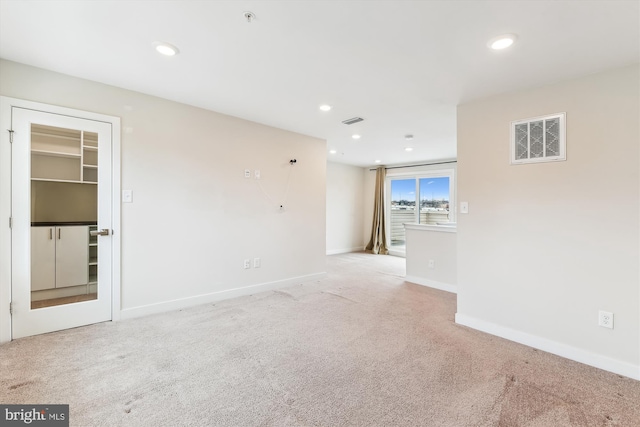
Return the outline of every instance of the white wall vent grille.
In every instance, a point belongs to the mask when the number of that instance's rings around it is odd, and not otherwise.
[[[566,160],[565,123],[565,113],[561,113],[552,115],[522,120],[511,122],[511,164],[560,161]]]

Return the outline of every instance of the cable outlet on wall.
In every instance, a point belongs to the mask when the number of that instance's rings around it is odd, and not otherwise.
[[[245,259],[244,262],[244,269],[250,269],[251,267],[251,260],[249,259]]]
[[[428,268],[430,269],[434,269],[435,267],[435,261],[432,259],[431,258],[428,262]]]
[[[244,177],[247,178],[251,178],[251,170],[249,169],[245,169],[244,172]]]
[[[614,325],[614,315],[613,313],[600,310],[599,312],[598,321],[598,325],[602,327],[613,329]]]

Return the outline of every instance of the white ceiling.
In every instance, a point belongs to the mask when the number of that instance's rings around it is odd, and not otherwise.
[[[498,93],[536,86],[640,62],[640,1],[540,1],[328,1],[42,1],[0,0],[0,54],[3,58],[165,98],[328,140],[326,150],[337,149],[337,155],[327,154],[329,160],[371,167],[377,158],[388,165],[456,158],[456,104]],[[517,33],[519,42],[506,51],[489,51],[486,41],[502,33]],[[166,41],[180,48],[180,54],[169,59],[154,52],[152,42]],[[340,122],[358,115],[365,121],[348,127]],[[329,113],[319,111],[318,105],[328,103],[334,107]],[[243,12],[252,11],[257,17],[249,24]],[[354,132],[363,135],[357,142],[350,137]],[[413,141],[405,141],[404,134],[414,134]]]

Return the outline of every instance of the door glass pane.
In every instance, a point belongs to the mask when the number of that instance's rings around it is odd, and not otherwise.
[[[31,124],[31,308],[36,309],[97,299],[97,261],[98,247],[97,238],[90,236],[90,231],[97,229],[97,170],[98,137],[96,133],[36,124]]]
[[[420,207],[419,224],[434,224],[450,222],[449,202],[450,196],[450,181],[449,177],[430,177],[419,179],[420,197]]]
[[[416,211],[416,179],[400,179],[398,180],[391,180],[391,208],[390,221],[391,225],[390,236],[390,243],[392,247],[404,247],[405,243],[405,234],[404,223],[411,223],[416,221],[415,215]]]

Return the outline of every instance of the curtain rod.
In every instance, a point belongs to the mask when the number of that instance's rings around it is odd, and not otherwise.
[[[452,161],[434,162],[435,163],[418,164],[414,165],[400,166],[385,167],[385,170],[403,168],[415,167],[424,166],[437,165],[444,164],[457,163],[457,159]],[[372,168],[374,169],[369,169],[369,171],[374,171],[378,168]]]

